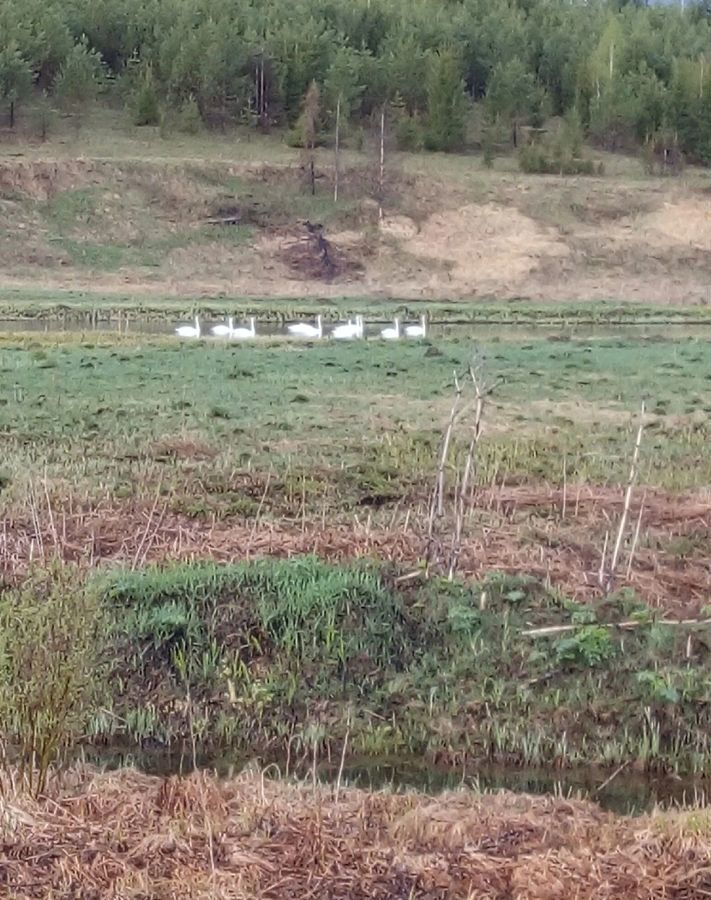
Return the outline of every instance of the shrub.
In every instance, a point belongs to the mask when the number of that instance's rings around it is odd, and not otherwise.
[[[422,150],[424,143],[424,131],[422,125],[418,116],[413,116],[405,114],[398,119],[395,130],[397,146],[399,150],[415,152]]]
[[[598,666],[612,657],[615,651],[615,647],[609,629],[600,626],[590,625],[580,629],[575,635],[561,639],[555,644],[555,655],[559,664],[580,665],[591,668]]]
[[[179,110],[175,118],[175,127],[177,131],[187,134],[198,134],[202,128],[202,120],[198,104],[194,96],[191,95],[183,104]]]
[[[160,115],[158,99],[152,79],[148,74],[143,79],[141,84],[134,98],[134,102],[133,121],[136,126],[154,126],[160,124]]]
[[[596,165],[593,160],[577,158],[566,154],[565,150],[558,145],[530,144],[523,147],[519,153],[519,168],[526,174],[556,174],[568,176],[573,175],[601,175],[604,171],[602,164]]]
[[[19,587],[3,591],[0,595],[0,718],[5,736],[18,746],[21,775],[27,787],[34,793],[40,793],[44,788],[48,771],[69,744],[81,736],[90,700],[100,680],[97,676],[101,629],[96,596],[84,583],[78,570],[58,563],[44,569],[35,569]]]

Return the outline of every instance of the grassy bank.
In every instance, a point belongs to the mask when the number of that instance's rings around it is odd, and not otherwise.
[[[139,331],[144,323],[174,323],[179,319],[197,314],[208,320],[219,320],[228,315],[245,318],[254,314],[263,323],[282,323],[322,313],[325,322],[338,322],[357,313],[374,322],[389,321],[394,315],[417,318],[425,312],[435,324],[574,327],[579,326],[633,326],[640,325],[711,326],[711,306],[665,306],[640,303],[621,303],[614,300],[598,300],[593,304],[586,302],[543,303],[524,299],[499,300],[486,296],[451,301],[433,298],[399,298],[395,296],[351,296],[315,298],[305,295],[301,297],[247,296],[226,292],[183,298],[171,294],[81,290],[0,287],[0,322],[66,325],[71,328],[94,327],[100,330]]]
[[[11,793],[2,808],[12,829],[0,850],[5,885],[15,900],[80,895],[90,889],[102,896],[184,897],[196,900],[227,896],[240,900],[304,896],[305,884],[312,895],[344,900],[388,899],[394,897],[505,900],[513,896],[528,900],[573,896],[593,900],[603,895],[639,900],[655,897],[703,897],[709,878],[709,816],[704,810],[652,814],[635,820],[606,814],[592,804],[569,799],[474,794],[464,790],[437,798],[293,785],[265,780],[258,774],[219,782],[203,775],[163,781],[128,771],[105,775],[80,770],[50,785],[47,798],[37,801]]]
[[[95,717],[90,727],[98,739],[123,733],[134,741],[155,738],[168,744],[195,731],[200,740],[304,758],[336,754],[347,732],[355,755],[423,754],[433,759],[481,758],[529,765],[630,764],[644,768],[711,773],[708,666],[709,626],[674,627],[626,591],[595,606],[576,604],[532,579],[493,573],[480,584],[452,584],[437,580],[405,589],[371,564],[335,567],[309,558],[218,567],[209,564],[113,575],[100,589],[111,616],[112,683],[125,685],[107,701],[112,715]],[[525,634],[532,629],[563,625],[571,630],[538,637]],[[619,621],[635,623],[618,629]]]
[[[398,580],[394,571],[367,562],[336,566],[308,557],[219,566],[211,563],[115,572],[94,578],[89,593],[70,583],[34,579],[28,589],[6,592],[3,602],[3,627],[18,617],[33,623],[6,647],[7,660],[24,660],[23,667],[3,669],[5,738],[20,738],[47,728],[71,685],[78,699],[71,709],[71,739],[166,747],[177,754],[226,748],[289,761],[292,768],[308,768],[317,759],[336,759],[344,744],[353,756],[418,755],[444,763],[484,760],[529,766],[626,765],[649,771],[711,774],[708,625],[671,625],[626,590],[596,605],[578,604],[532,578],[493,572],[480,583]],[[27,728],[28,708],[12,691],[35,697],[31,710],[50,706],[38,727]],[[31,658],[47,657],[43,674],[32,673]]]

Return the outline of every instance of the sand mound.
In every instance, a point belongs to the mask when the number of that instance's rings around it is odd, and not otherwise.
[[[332,790],[265,781],[257,771],[223,783],[201,773],[185,778],[153,779],[131,771],[102,775],[80,770],[66,776],[64,787],[52,786],[48,800],[2,795],[4,832],[0,855],[2,895],[24,900],[54,897],[171,898],[254,900],[261,898],[330,898],[334,900],[385,900],[389,898],[463,898],[537,900],[610,897],[645,900],[652,897],[701,898],[711,890],[711,845],[706,828],[698,828],[699,811],[687,825],[684,814],[657,815],[636,821],[605,813],[592,803],[512,794],[480,795],[465,791],[438,797],[343,790],[336,799]]]
[[[711,250],[711,204],[698,198],[692,198],[678,202],[667,202],[659,209],[641,218],[639,222],[640,230],[656,241],[688,246],[695,249],[707,251]]]
[[[410,217],[399,215],[385,217],[379,224],[381,234],[401,240],[405,240],[415,238],[418,232],[417,224]]]
[[[447,265],[453,281],[473,292],[510,290],[548,259],[568,256],[569,250],[553,229],[546,228],[513,208],[507,208],[490,203],[482,205],[470,204],[458,209],[436,213],[427,219],[418,234],[403,243],[408,253]]]

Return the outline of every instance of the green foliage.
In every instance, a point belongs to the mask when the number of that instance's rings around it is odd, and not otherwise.
[[[10,111],[10,126],[14,126],[16,104],[28,98],[32,87],[33,75],[30,65],[23,55],[16,42],[12,40],[0,49],[0,95]]]
[[[384,588],[380,575],[364,566],[334,567],[310,558],[220,567],[214,565],[177,567],[170,570],[149,570],[139,574],[125,573],[113,579],[105,593],[113,606],[130,608],[131,613],[118,616],[118,628],[132,641],[137,641],[165,660],[178,643],[195,649],[213,640],[224,648],[224,640],[267,653],[287,653],[283,664],[299,668],[320,659],[337,659],[340,667],[366,660],[376,666],[392,664],[400,650],[402,612],[394,597]]]
[[[427,119],[426,143],[434,149],[456,149],[463,145],[467,95],[480,100],[513,131],[520,123],[542,124],[549,110],[560,116],[577,107],[586,132],[608,148],[644,141],[666,126],[677,132],[682,152],[699,161],[711,158],[710,76],[707,58],[711,27],[708,16],[679,16],[673,5],[649,8],[642,4],[509,3],[505,0],[454,0],[444,13],[434,0],[397,7],[390,4],[355,4],[342,0],[319,6],[308,0],[257,7],[243,0],[209,6],[176,0],[141,5],[133,0],[78,0],[69,4],[53,0],[27,0],[0,4],[0,72],[6,71],[6,100],[13,91],[23,100],[28,76],[44,90],[55,82],[60,101],[75,111],[96,96],[103,76],[94,63],[102,60],[107,77],[129,83],[124,96],[134,92],[133,71],[150,62],[154,74],[153,91],[143,87],[138,121],[156,122],[155,99],[173,116],[194,96],[204,123],[220,128],[249,119],[265,130],[275,124],[293,127],[301,111],[303,98],[313,80],[323,87],[323,121],[330,126],[340,97],[344,125],[369,123],[373,112],[399,95],[409,115]]]
[[[591,608],[559,599],[533,579],[493,572],[477,586],[435,579],[408,586],[406,595],[378,568],[362,564],[333,566],[311,557],[228,565],[183,565],[110,573],[98,585],[111,626],[113,683],[124,687],[112,697],[116,716],[143,737],[154,734],[169,740],[187,733],[180,700],[188,690],[194,713],[205,723],[206,735],[218,733],[241,745],[278,747],[328,720],[330,739],[338,740],[349,727],[355,747],[372,747],[371,720],[387,722],[392,731],[381,753],[407,742],[416,753],[437,747],[438,731],[446,723],[450,750],[464,748],[496,759],[538,764],[555,760],[560,765],[583,759],[617,765],[631,758],[653,767],[665,759],[690,760],[682,748],[698,746],[707,717],[706,653],[679,670],[672,667],[684,662],[685,641],[666,626],[665,670],[653,663],[660,644],[651,620],[622,635],[590,622]],[[531,627],[588,621],[568,637],[525,635]],[[648,705],[645,717],[632,705],[621,712],[618,698],[632,694]],[[662,728],[656,718],[658,705],[671,717]]]
[[[422,149],[425,144],[425,133],[419,115],[415,114],[413,115],[403,112],[397,117],[395,125],[395,133],[398,150],[415,152]]]
[[[643,690],[646,700],[655,703],[669,703],[674,704],[678,702],[680,698],[678,691],[669,678],[655,671],[642,671],[637,674],[637,681],[639,685]]]
[[[196,98],[191,94],[184,102],[177,112],[174,122],[176,130],[182,133],[193,135],[199,133],[202,127],[202,119]]]
[[[53,106],[47,93],[43,92],[36,100],[32,112],[32,118],[34,130],[37,136],[41,141],[45,141],[49,136],[56,120],[56,111]]]
[[[98,685],[98,657],[102,652],[100,619],[95,593],[85,585],[79,571],[56,563],[48,569],[35,568],[18,588],[4,590],[0,596],[0,715],[4,738],[18,744],[22,775],[31,791],[39,793],[43,790],[49,768],[66,748],[81,736],[91,700],[96,697]]]
[[[364,67],[364,52],[356,50],[348,46],[344,46],[335,51],[333,58],[324,78],[323,93],[323,101],[331,121],[335,121],[336,108],[340,102],[340,113],[342,121],[347,122],[359,107],[364,88],[363,80],[365,76]]]
[[[302,111],[293,131],[295,137],[292,145],[300,147],[310,152],[317,146],[319,138],[321,107],[320,89],[314,80],[310,85],[304,98]]]
[[[602,175],[604,172],[603,163],[597,164],[591,159],[577,159],[567,153],[564,147],[556,143],[550,145],[535,143],[530,143],[521,148],[518,158],[521,171],[531,174],[588,175]]]
[[[133,121],[136,126],[154,126],[160,124],[160,115],[159,102],[150,67],[142,77],[133,100]]]
[[[87,39],[84,35],[81,41],[72,47],[61,67],[54,88],[57,96],[62,104],[66,107],[76,110],[95,100],[103,86],[104,70],[103,64],[100,54],[89,46]]]
[[[543,116],[545,94],[536,82],[534,75],[520,58],[513,58],[509,60],[498,62],[494,68],[489,83],[486,96],[487,113],[493,118],[501,120],[512,126],[514,143],[516,140],[516,127],[524,121],[540,120]]]
[[[594,625],[589,625],[582,628],[572,636],[563,638],[556,642],[555,651],[557,662],[563,665],[582,666],[590,668],[597,667],[609,660],[617,652],[609,629]]]
[[[487,119],[483,127],[481,143],[482,147],[482,160],[485,167],[489,169],[493,168],[495,156],[495,148],[493,128],[493,124]]]
[[[464,91],[460,60],[452,50],[443,50],[436,53],[430,58],[427,76],[427,116],[424,140],[426,146],[429,150],[451,152],[462,148],[465,141],[467,103]]]

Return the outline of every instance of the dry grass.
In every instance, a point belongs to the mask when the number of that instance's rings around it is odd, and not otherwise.
[[[7,515],[0,538],[0,570],[8,580],[18,576],[38,554],[58,554],[64,559],[94,564],[108,563],[130,565],[171,560],[212,559],[225,562],[267,556],[293,556],[312,552],[331,562],[367,556],[410,569],[425,557],[427,542],[425,517],[395,510],[390,523],[363,518],[327,524],[310,520],[198,520],[169,510],[167,502],[154,499],[143,502],[113,500],[60,513],[39,508],[36,516]],[[610,488],[574,484],[567,487],[563,518],[563,491],[540,485],[520,485],[478,490],[462,547],[459,570],[464,577],[482,579],[492,570],[533,576],[579,601],[599,597],[598,573],[605,528],[614,529],[622,509],[623,492]],[[711,499],[705,492],[683,495],[648,489],[644,497],[644,536],[637,548],[629,579],[624,579],[624,565],[617,587],[631,586],[647,603],[679,616],[696,615],[711,595],[711,572],[704,554],[679,555],[664,547],[711,533]],[[158,444],[156,452],[179,455],[210,452],[199,443]],[[636,520],[641,496],[634,497],[630,517]]]
[[[315,199],[304,196],[298,153],[285,145],[279,134],[270,138],[243,133],[163,139],[150,129],[136,129],[98,112],[79,135],[62,133],[40,146],[17,135],[9,157],[0,147],[0,204],[5,225],[0,231],[0,271],[6,283],[26,290],[68,288],[112,294],[165,294],[184,298],[210,295],[302,297],[305,271],[284,259],[284,243],[299,237],[298,223],[306,218],[327,224],[335,255],[344,263],[329,282],[314,278],[310,295],[322,298],[381,295],[417,299],[468,299],[479,296],[573,301],[615,298],[659,304],[709,304],[705,259],[711,238],[702,178],[693,169],[677,180],[646,177],[638,160],[610,156],[604,179],[522,175],[513,156],[497,160],[494,171],[485,171],[472,157],[393,154],[388,162],[387,228],[378,230],[372,198],[373,157],[370,150],[346,153],[342,179],[343,201],[336,209],[331,201],[332,153],[326,149],[318,156],[319,190]],[[242,243],[204,232],[199,226],[222,203],[256,207],[258,228]],[[59,224],[45,215],[47,205],[84,191],[97,203],[90,220]]]
[[[186,779],[146,777],[129,770],[108,775],[78,769],[50,786],[48,796],[36,802],[7,792],[0,804],[4,834],[0,854],[0,881],[4,895],[20,900],[47,898],[166,898],[253,900],[260,898],[329,898],[343,900],[387,898],[510,898],[536,900],[603,898],[698,900],[711,892],[711,844],[707,818],[695,813],[624,819],[604,812],[592,803],[505,793],[486,796],[462,791],[438,797],[341,790],[337,798],[332,790],[267,781],[258,772],[220,783],[201,772]]]

